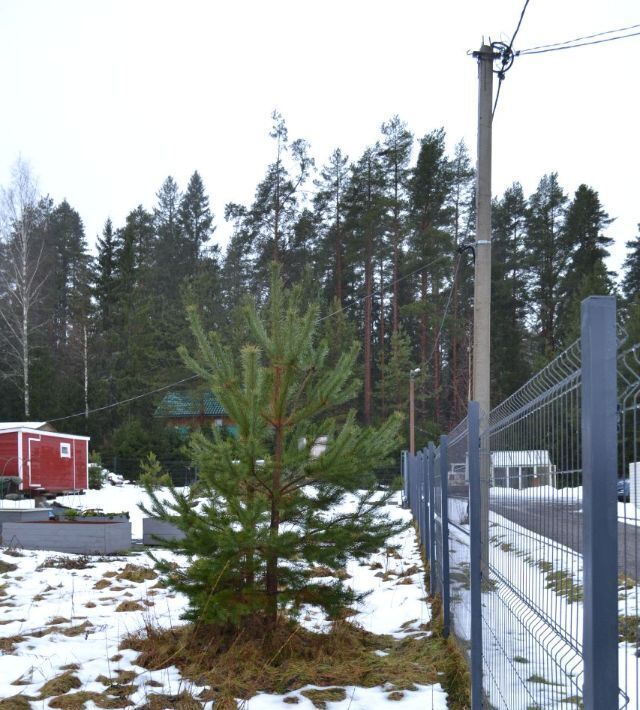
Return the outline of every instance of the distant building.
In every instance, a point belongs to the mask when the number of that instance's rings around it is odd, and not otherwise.
[[[177,429],[185,438],[190,431],[213,426],[220,427],[226,427],[231,433],[235,433],[235,425],[212,392],[207,390],[199,392],[174,390],[167,393],[156,409],[154,417],[163,421],[168,426]]]
[[[0,476],[14,481],[18,490],[33,493],[56,492],[69,492],[88,488],[88,459],[89,437],[56,432],[55,428],[46,422],[0,422]]]
[[[519,450],[515,451],[491,451],[490,485],[496,487],[507,487],[520,490],[528,488],[549,485],[554,485],[554,475],[557,469],[551,462],[550,455],[547,450]],[[451,463],[448,477],[449,485],[466,485],[468,481],[468,468],[466,463]]]
[[[510,487],[516,489],[522,489],[553,484],[553,473],[555,473],[555,467],[551,462],[549,452],[545,450],[522,450],[518,451],[491,451],[491,485],[498,487]]]

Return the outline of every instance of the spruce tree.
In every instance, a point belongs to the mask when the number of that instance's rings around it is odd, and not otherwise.
[[[413,136],[408,129],[406,123],[396,115],[382,125],[383,145],[379,153],[383,160],[386,176],[388,215],[388,234],[392,260],[392,332],[396,333],[400,326],[400,306],[399,275],[402,267],[403,247],[406,236],[407,186],[410,173],[408,167],[413,141]]]
[[[626,242],[627,254],[623,265],[624,277],[622,284],[623,293],[626,299],[630,301],[640,294],[640,224],[638,224],[638,235],[632,240]]]
[[[609,254],[607,247],[613,243],[613,239],[605,236],[603,232],[612,221],[601,205],[598,192],[582,183],[577,189],[574,197],[567,210],[563,233],[569,256],[566,273],[561,283],[558,316],[560,335],[559,341],[564,348],[579,336],[580,304],[583,299],[591,295],[605,295],[611,293],[614,288],[613,280],[605,265],[605,259]]]
[[[559,345],[558,322],[558,312],[561,284],[566,271],[570,251],[564,236],[563,229],[567,198],[558,181],[557,173],[551,173],[542,177],[535,193],[530,197],[527,218],[527,268],[529,276],[529,298],[531,315],[539,335],[538,352],[539,360],[535,366],[539,366],[553,358]]]
[[[209,200],[201,177],[196,170],[191,177],[180,203],[178,217],[181,228],[181,234],[188,252],[190,262],[194,266],[198,263],[202,249],[211,236],[214,230],[212,226],[213,216],[209,206]]]
[[[492,401],[501,402],[527,380],[530,372],[529,355],[527,348],[528,338],[525,321],[527,300],[525,275],[525,236],[527,205],[521,184],[515,183],[504,192],[502,199],[494,201],[492,208],[492,279],[491,328],[492,380]]]
[[[285,290],[277,272],[273,273],[268,303],[261,309],[248,302],[242,311],[251,337],[239,352],[227,346],[217,333],[205,334],[193,309],[190,316],[199,351],[194,357],[181,348],[186,363],[208,383],[237,427],[237,437],[224,440],[216,430],[213,439],[195,434],[190,448],[201,473],[197,489],[202,504],[194,508],[189,498],[173,489],[171,502],[163,503],[149,488],[151,516],[174,524],[185,533],[185,539],[170,542],[171,549],[188,554],[191,565],[181,573],[158,561],[171,586],[189,597],[187,618],[245,629],[276,625],[280,613],[295,613],[304,604],[317,604],[334,617],[357,596],[338,579],[317,577],[314,565],[326,566],[334,573],[344,566],[349,556],[361,557],[376,551],[401,525],[384,519],[380,511],[393,493],[376,493],[372,468],[383,460],[397,443],[398,417],[392,417],[377,429],[359,429],[353,411],[340,423],[330,417],[331,411],[353,398],[359,385],[351,376],[359,348],[352,344],[331,367],[327,364],[328,345],[317,338],[318,308],[301,309],[301,289]]]
[[[344,211],[345,212],[345,194],[348,184],[348,158],[338,147],[332,153],[326,166],[322,168],[319,179],[314,182],[318,190],[314,200],[314,207],[321,226],[320,233],[320,256],[322,263],[326,265],[325,279],[328,293],[338,299],[341,306],[344,302],[346,288]]]
[[[454,213],[449,203],[453,185],[454,174],[452,166],[445,152],[445,131],[441,128],[428,134],[421,139],[417,163],[411,174],[409,185],[409,200],[411,235],[410,242],[414,258],[409,265],[412,271],[425,267],[428,262],[434,262],[430,268],[422,268],[419,275],[418,296],[410,306],[403,309],[405,313],[410,313],[417,321],[420,361],[427,371],[420,381],[419,399],[424,400],[428,397],[433,403],[431,414],[437,423],[441,424],[442,366],[441,350],[444,338],[440,337],[438,343],[434,343],[442,319],[441,312],[444,307],[440,297],[445,275],[451,272],[449,255],[452,251],[451,219]]]

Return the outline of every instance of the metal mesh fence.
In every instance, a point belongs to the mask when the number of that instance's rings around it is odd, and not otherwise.
[[[638,418],[640,391],[640,344],[622,350],[618,357],[618,404],[620,416],[618,431],[618,485],[617,489],[618,575],[618,592],[619,640],[620,644],[619,667],[620,686],[625,706],[637,710],[640,706],[640,690],[638,686],[638,656],[640,652],[640,613],[638,591],[639,570],[638,559],[640,524],[640,462]]]
[[[471,612],[470,529],[469,506],[468,453],[468,438],[467,421],[465,420],[449,435],[447,451],[448,463],[447,481],[448,495],[449,579],[451,630],[463,650],[469,655],[471,648]]]
[[[195,466],[186,461],[177,460],[159,459],[162,470],[170,475],[174,486],[179,487],[191,485],[196,481],[198,473]],[[137,481],[142,473],[142,465],[143,460],[139,459],[114,457],[109,467],[112,472],[122,476],[127,479],[133,481]]]
[[[640,344],[617,352],[620,341],[613,297],[593,297],[583,302],[581,338],[487,416],[471,401],[468,418],[446,437],[415,456],[404,455],[404,475],[425,555],[430,565],[431,593],[442,595],[445,633],[449,627],[470,661],[472,708],[540,709],[572,707],[603,710],[625,707],[640,710],[639,666],[640,650],[640,601],[638,597],[638,552],[640,532],[640,433],[637,426],[640,391]]]
[[[515,394],[490,412],[488,438],[482,439],[481,466],[481,486],[487,494],[488,508],[482,516],[483,557],[482,618],[482,651],[485,693],[491,706],[505,708],[551,707],[565,703],[579,704],[582,692],[582,534],[581,444],[580,343],[575,343]]]

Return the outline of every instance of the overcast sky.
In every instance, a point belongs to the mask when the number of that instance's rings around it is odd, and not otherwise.
[[[443,125],[451,147],[463,137],[475,157],[477,94],[477,68],[467,51],[478,48],[483,39],[510,40],[524,0],[254,0],[195,1],[127,0],[2,0],[0,7],[0,65],[3,107],[0,140],[0,183],[7,184],[11,165],[20,154],[29,161],[42,191],[58,201],[65,198],[80,212],[91,244],[108,216],[121,226],[127,213],[139,203],[151,209],[160,183],[171,173],[183,188],[195,168],[201,173],[210,195],[221,242],[229,235],[222,216],[227,201],[248,202],[272,155],[269,114],[277,108],[287,120],[290,138],[307,138],[319,166],[338,145],[354,159],[378,136],[381,122],[399,113],[417,137]],[[604,207],[615,220],[607,232],[616,241],[610,266],[617,269],[624,257],[624,242],[636,236],[640,213],[638,194],[640,103],[640,36],[617,42],[517,59],[504,84],[494,123],[493,194],[519,179],[528,195],[545,172],[558,171],[561,184],[571,194],[582,181],[598,190]],[[640,23],[640,5],[637,0],[531,0],[515,49]]]

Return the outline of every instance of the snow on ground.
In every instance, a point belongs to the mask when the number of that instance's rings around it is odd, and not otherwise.
[[[151,568],[151,561],[143,551],[137,552],[134,545],[133,552],[117,557],[91,557],[86,568],[70,569],[46,566],[56,560],[78,561],[79,556],[45,551],[17,551],[21,556],[6,554],[12,550],[0,549],[0,561],[17,567],[0,576],[0,643],[5,648],[0,676],[0,699],[16,695],[37,696],[45,681],[60,675],[69,664],[77,664],[82,691],[102,693],[106,690],[105,680],[125,671],[133,671],[136,690],[130,698],[135,707],[143,706],[150,693],[177,694],[185,690],[196,696],[201,689],[182,677],[175,666],[153,672],[136,665],[137,651],[118,649],[122,638],[146,625],[176,626],[187,601],[183,596],[156,586],[157,579],[134,581],[119,577],[130,564]],[[402,637],[418,630],[419,626],[430,619],[430,609],[425,600],[424,573],[413,529],[409,529],[389,542],[389,550],[374,555],[364,563],[348,562],[347,571],[351,578],[346,582],[359,591],[372,591],[351,619],[370,631]],[[129,511],[135,537],[141,537],[142,514],[136,506],[147,497],[139,486],[128,485],[59,498],[59,503],[84,509],[99,508],[108,513]],[[347,687],[345,701],[327,703],[331,710],[368,710],[387,706],[389,702],[384,688]],[[404,708],[443,710],[447,707],[446,694],[439,683],[407,691],[397,704]],[[285,706],[282,696],[260,694],[242,705],[247,710],[264,710]],[[302,623],[312,628],[325,626],[326,622],[317,610],[307,609]],[[389,517],[410,520],[410,512],[399,507],[399,496],[386,511]],[[312,702],[301,695],[302,688],[286,696],[297,696],[299,708],[312,708]],[[179,564],[185,561],[168,551],[155,552]],[[32,708],[48,708],[50,698],[31,702]],[[119,611],[122,602],[127,602],[135,610]],[[90,700],[85,707],[97,707]],[[212,702],[202,706],[211,709]]]
[[[490,494],[492,498],[509,498],[514,497],[538,500],[555,500],[565,502],[574,502],[579,503],[582,499],[582,486],[574,487],[557,488],[553,486],[547,485],[527,488],[520,490],[509,487],[493,486],[490,489]]]

